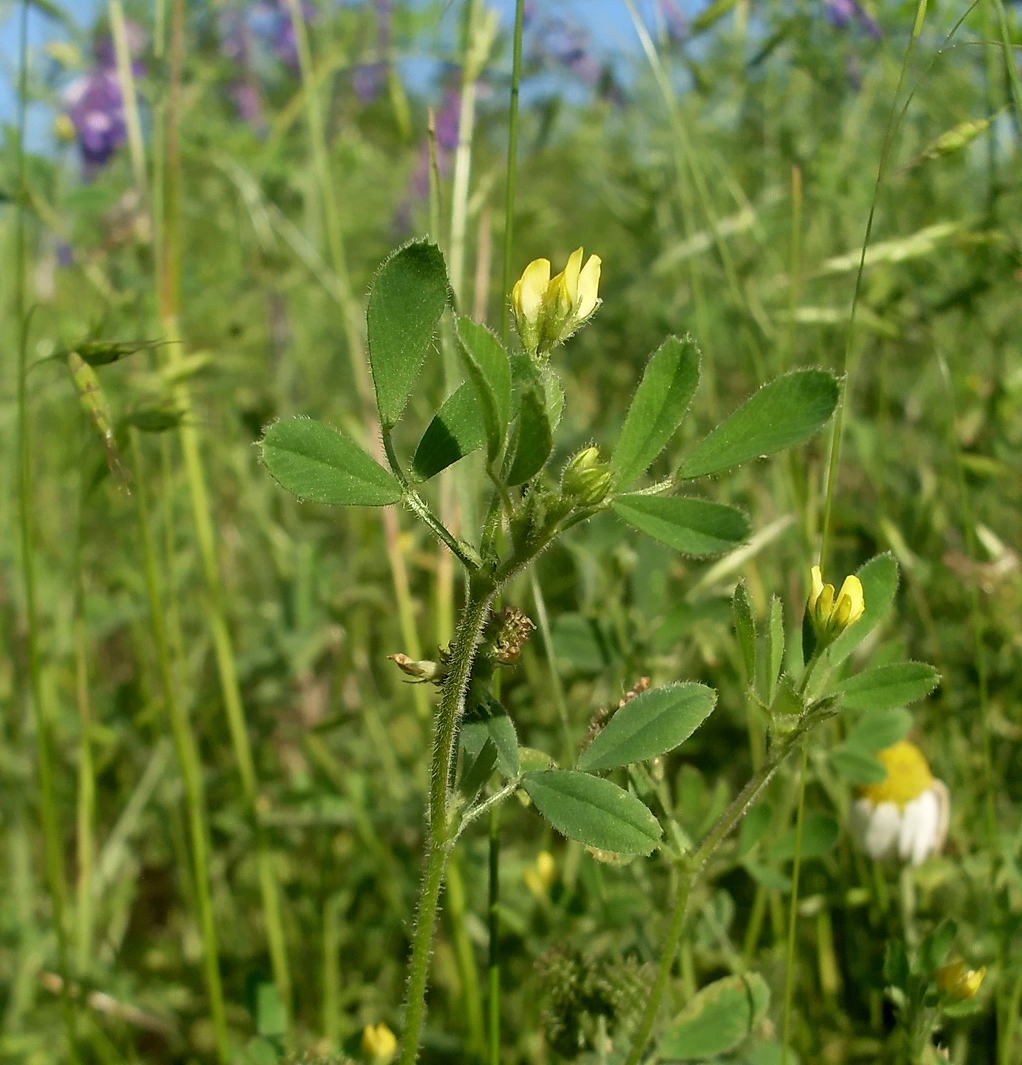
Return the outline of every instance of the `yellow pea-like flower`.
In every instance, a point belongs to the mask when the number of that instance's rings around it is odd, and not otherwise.
[[[553,347],[563,342],[591,317],[600,303],[598,292],[602,262],[599,256],[591,255],[583,266],[583,250],[580,246],[569,258],[563,271],[551,278],[551,265],[548,259],[536,259],[530,263],[512,289],[511,302],[520,338],[526,351],[535,356],[547,354]]]

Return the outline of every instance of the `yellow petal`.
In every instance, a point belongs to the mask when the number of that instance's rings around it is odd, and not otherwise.
[[[844,625],[852,625],[862,617],[865,607],[863,589],[858,577],[850,574],[843,583],[838,598],[839,605],[843,607],[846,602],[849,603],[847,620]]]
[[[549,260],[541,258],[529,263],[512,291],[512,303],[517,317],[533,323],[538,316],[550,279],[551,264]]]
[[[579,247],[569,257],[563,273],[565,291],[569,305],[573,313],[576,311],[579,297],[579,280],[582,264],[583,248]]]
[[[822,625],[828,623],[832,615],[835,597],[835,590],[833,585],[828,583],[824,585],[817,599],[816,609],[815,613],[818,620]]]
[[[808,608],[811,613],[814,612],[815,607],[824,587],[821,568],[818,566],[813,566],[811,570],[811,588],[808,603]]]
[[[577,314],[580,321],[588,318],[595,310],[598,304],[598,290],[601,273],[601,258],[596,255],[591,255],[582,269],[578,279],[578,305]]]

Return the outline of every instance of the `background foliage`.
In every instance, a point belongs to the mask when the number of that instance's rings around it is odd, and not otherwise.
[[[410,653],[387,558],[404,560],[414,629],[426,654],[450,640],[454,589],[449,564],[406,514],[381,527],[379,513],[297,504],[261,468],[255,442],[276,417],[308,413],[369,444],[352,339],[375,268],[398,241],[430,230],[451,255],[452,176],[467,7],[374,3],[306,7],[326,153],[317,157],[315,118],[284,5],[187,7],[180,104],[181,361],[168,359],[154,270],[164,232],[149,221],[167,151],[170,10],[132,4],[146,184],[142,189],[123,138],[83,168],[80,144],[26,156],[28,375],[42,707],[54,763],[53,793],[79,1049],[85,1061],[199,1061],[213,1055],[186,807],[149,616],[138,498],[152,520],[177,687],[194,735],[204,784],[210,883],[233,1052],[272,1061],[284,1038],[260,896],[260,847],[267,849],[282,889],[283,934],[294,987],[294,1048],[358,1051],[364,1024],[399,1026],[410,918],[418,886],[431,688],[409,688],[385,656]],[[901,720],[952,793],[952,823],[946,852],[904,877],[868,865],[845,828],[852,789],[831,757],[856,723],[843,717],[811,760],[797,935],[792,1045],[806,1062],[877,1061],[893,1020],[883,997],[885,943],[918,940],[948,916],[958,922],[957,954],[990,970],[976,1010],[942,1034],[954,1062],[1022,1062],[1022,870],[1020,863],[1022,376],[1019,341],[1019,130],[1000,32],[1018,41],[1017,14],[995,3],[931,8],[897,94],[915,8],[899,2],[875,6],[719,2],[678,24],[668,3],[649,22],[656,69],[636,50],[600,54],[555,5],[536,5],[527,28],[513,276],[535,255],[561,262],[579,243],[603,257],[602,307],[591,326],[554,355],[569,398],[555,444],[559,456],[616,439],[641,369],[666,333],[693,333],[703,352],[703,379],[685,427],[653,470],[663,472],[765,379],[810,364],[846,374],[845,438],[830,531],[834,575],[890,550],[903,576],[880,658],[933,661],[943,675],[939,691]],[[537,564],[545,616],[526,577],[505,595],[541,625],[502,690],[522,742],[572,764],[593,715],[638,682],[703,681],[719,690],[718,711],[680,753],[653,764],[690,836],[704,831],[762,756],[762,724],[748,704],[729,596],[740,574],[761,617],[777,592],[789,629],[798,626],[823,521],[828,440],[824,437],[707,487],[708,497],[742,506],[753,519],[750,546],[709,565],[680,557],[604,515],[577,529]],[[604,866],[514,801],[503,812],[500,914],[504,1061],[540,1062],[591,1049],[606,1025],[634,1013],[667,916],[670,870],[654,861]],[[4,1061],[67,1061],[45,853],[18,516],[16,268],[0,271],[5,366],[0,423],[4,509],[0,515],[0,758],[0,1004]],[[769,1010],[753,995],[758,1035],[775,1033],[783,978],[796,767],[783,773],[699,893],[672,994],[678,1010],[697,989],[753,966],[774,994]],[[479,830],[462,838],[434,959],[425,1061],[473,1061],[485,969],[486,839]],[[510,29],[502,23],[479,70],[459,299],[461,310],[498,328]],[[105,23],[30,59],[29,95],[67,113],[67,84],[101,68]],[[98,371],[117,431],[104,448],[61,358],[88,338],[136,342],[142,349]],[[248,795],[229,734],[209,615],[219,609],[229,625],[256,785]],[[429,359],[395,435],[408,452],[457,378],[440,358]],[[211,597],[180,438],[195,433],[213,520],[220,591]],[[6,126],[0,158],[0,257],[16,265],[17,131]],[[427,106],[436,108],[440,227],[428,201]],[[854,331],[848,321],[865,227],[875,207]],[[464,470],[441,489],[473,528]],[[436,78],[411,77],[408,57],[436,60]],[[876,188],[890,116],[900,117]]]

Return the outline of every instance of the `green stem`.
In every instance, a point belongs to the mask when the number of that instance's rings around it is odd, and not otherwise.
[[[448,903],[447,908],[456,960],[462,985],[462,997],[472,1055],[482,1057],[485,1045],[483,1011],[479,976],[474,955],[473,945],[468,933],[465,918],[467,906],[465,888],[459,858],[452,848],[446,871],[446,879]]]
[[[794,962],[799,882],[801,866],[808,746],[804,745],[802,750],[795,834],[795,850],[793,862],[787,945],[786,966],[781,1048],[781,1065],[787,1065],[789,1040],[791,1004],[794,981]]]
[[[503,262],[501,296],[501,314],[500,325],[502,343],[507,346],[509,334],[509,295],[511,287],[512,267],[514,205],[517,159],[518,121],[522,56],[522,47],[525,0],[517,0],[513,44],[513,60],[509,112],[509,137],[505,208],[505,225],[503,245]]]
[[[365,436],[374,458],[382,463],[383,455],[361,329],[361,307],[352,290],[338,206],[331,176],[323,111],[301,0],[287,0],[297,51],[314,172],[319,189],[330,264],[337,279],[336,296],[341,306],[344,332],[351,370],[359,402]],[[399,624],[405,652],[415,660],[423,657],[406,565],[400,542],[400,531],[394,508],[383,507],[380,516],[384,534],[384,543],[397,602]],[[413,686],[413,696],[420,719],[428,717],[430,711],[428,694],[422,686]]]
[[[499,870],[500,858],[499,807],[495,805],[490,810],[488,840],[489,891],[488,896],[488,933],[489,941],[488,960],[487,1039],[487,1065],[500,1065],[500,970],[499,947]]]
[[[14,309],[18,332],[17,422],[21,559],[24,588],[31,697],[36,735],[40,812],[45,843],[46,871],[52,910],[52,920],[57,942],[57,964],[62,982],[61,1003],[70,1060],[76,1065],[79,1059],[74,1009],[68,980],[67,941],[64,919],[65,886],[62,869],[62,847],[53,790],[53,758],[48,716],[44,699],[35,573],[34,509],[32,491],[31,443],[28,418],[27,377],[27,353],[30,315],[27,308],[25,279],[26,265],[25,209],[27,193],[24,141],[26,134],[26,108],[28,88],[28,0],[23,0],[19,20],[19,72],[15,169],[17,184],[14,268],[15,278]]]
[[[131,429],[131,445],[137,516],[142,544],[144,569],[159,675],[183,781],[191,842],[192,860],[199,920],[203,943],[205,977],[219,1061],[226,1062],[230,1056],[222,987],[220,981],[218,947],[208,871],[209,860],[201,765],[190,721],[179,700],[173,674],[172,655],[165,622],[166,616],[158,573],[157,550],[148,515],[145,472],[136,430]]]
[[[77,818],[77,865],[75,942],[75,968],[81,980],[88,972],[91,961],[95,911],[92,897],[95,860],[95,836],[96,782],[91,740],[91,712],[88,677],[88,649],[84,610],[85,588],[82,554],[85,531],[84,514],[87,489],[84,473],[79,471],[79,507],[75,553],[76,580],[74,614],[74,636],[76,692],[80,723]]]
[[[238,678],[232,640],[228,625],[216,551],[216,541],[197,428],[189,388],[183,380],[174,388],[175,403],[182,416],[178,432],[192,507],[193,521],[206,587],[205,617],[212,637],[220,687],[245,802],[255,833],[256,857],[263,910],[274,981],[288,1019],[291,1011],[291,984],[282,919],[279,889],[266,836],[258,821],[256,776]],[[174,0],[172,15],[170,79],[166,125],[164,257],[159,264],[162,320],[168,362],[173,366],[180,363],[183,354],[178,321],[180,294],[180,215],[181,171],[179,119],[184,45],[184,0]]]
[[[471,148],[475,114],[476,80],[479,75],[480,60],[476,56],[480,0],[467,0],[467,15],[458,122],[458,138],[455,153],[451,199],[451,220],[450,243],[448,248],[451,286],[456,302],[461,306],[463,293],[467,214],[472,152]]]
[[[842,371],[846,376],[843,393],[835,414],[832,432],[827,474],[827,485],[821,534],[820,565],[825,570],[827,564],[833,502],[839,468],[845,411],[852,398],[855,366],[852,359],[857,311],[861,296],[866,254],[871,237],[881,187],[887,172],[887,164],[893,145],[894,135],[904,112],[899,113],[898,104],[907,73],[924,21],[928,0],[919,0],[910,39],[901,67],[882,144],[881,153],[857,271],[842,363]]]
[[[449,781],[456,737],[457,723],[463,712],[467,687],[478,644],[496,589],[488,583],[477,589],[470,581],[466,606],[461,616],[452,646],[449,670],[442,687],[439,705],[435,714],[431,763],[426,867],[416,918],[410,963],[404,1036],[400,1059],[401,1065],[412,1065],[416,1059],[425,1011],[425,995],[433,933],[449,847],[448,835]]]
[[[804,717],[797,728],[782,741],[776,750],[729,805],[695,852],[683,863],[677,895],[657,973],[625,1065],[637,1065],[650,1037],[671,972],[685,925],[685,919],[693,888],[716,849],[738,823],[780,766],[806,733],[827,715],[810,711]]]

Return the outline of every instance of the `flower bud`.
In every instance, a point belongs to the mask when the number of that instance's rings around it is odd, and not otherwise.
[[[375,1026],[368,1025],[364,1028],[361,1043],[362,1050],[367,1059],[375,1065],[387,1065],[393,1058],[397,1049],[397,1041],[392,1031],[385,1024],[381,1023]]]
[[[839,635],[862,617],[865,607],[862,585],[857,576],[851,575],[845,578],[840,590],[836,595],[833,584],[823,584],[820,566],[813,566],[812,571],[812,584],[807,606],[807,610],[818,640],[822,646],[828,645]]]
[[[977,970],[967,970],[964,962],[959,960],[943,966],[937,971],[936,982],[939,989],[944,996],[954,1002],[962,1002],[975,997],[983,981],[986,970],[985,966]]]
[[[562,476],[561,488],[563,496],[580,506],[596,506],[604,500],[612,484],[612,472],[609,466],[600,462],[598,448],[590,446],[577,453],[568,463]]]
[[[393,661],[403,673],[412,678],[413,682],[420,683],[432,682],[440,683],[446,674],[446,669],[443,664],[430,660],[414,660],[402,653],[388,655],[389,660]]]

